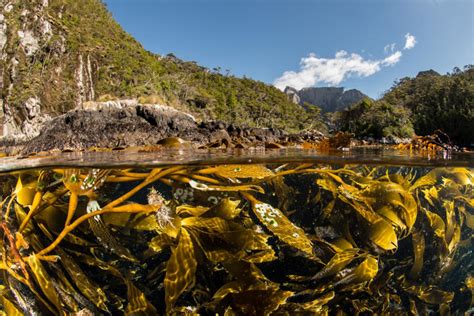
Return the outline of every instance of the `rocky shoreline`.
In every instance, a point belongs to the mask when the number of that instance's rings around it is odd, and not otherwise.
[[[316,143],[326,138],[323,134],[317,131],[294,134],[290,134],[280,129],[272,128],[264,128],[244,127],[220,121],[197,122],[191,115],[167,106],[115,101],[111,102],[90,102],[80,109],[76,109],[51,119],[45,123],[36,137],[29,139],[3,137],[0,141],[0,151],[10,155],[19,154],[28,154],[47,151],[58,150],[76,151],[97,148],[135,147],[160,145],[169,147],[180,146],[190,146],[198,148],[246,148],[257,147],[276,148],[304,142]]]
[[[194,149],[209,149],[213,148],[228,149],[238,148],[249,149],[259,149],[296,148],[325,150],[340,149],[345,150],[351,147],[369,147],[385,145],[400,145],[395,148],[406,149],[459,151],[463,149],[442,141],[438,134],[410,139],[391,137],[379,139],[354,139],[352,134],[340,133],[333,135],[326,135],[316,130],[291,134],[281,129],[246,127],[221,121],[210,121],[198,122],[192,115],[168,106],[157,104],[140,104],[136,99],[104,102],[86,102],[82,107],[34,125],[29,124],[36,133],[35,138],[17,134],[0,137],[0,156],[24,156],[61,151],[72,152],[114,149],[137,149],[141,151],[158,151],[163,148]]]

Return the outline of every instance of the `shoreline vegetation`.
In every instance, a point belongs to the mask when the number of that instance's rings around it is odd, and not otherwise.
[[[353,133],[358,137],[371,136],[376,138],[387,137],[411,137],[415,135],[430,135],[438,130],[445,134],[457,145],[473,147],[474,143],[474,65],[466,65],[463,70],[456,67],[452,72],[442,76],[433,70],[420,72],[415,78],[403,78],[397,81],[391,89],[387,91],[381,99],[375,101],[366,99],[354,105],[343,111],[334,114],[333,119],[337,130]]]
[[[390,137],[356,139],[352,133],[338,132],[333,135],[326,135],[316,130],[291,133],[275,128],[265,128],[243,127],[221,121],[197,122],[193,116],[166,106],[139,104],[130,100],[110,102],[88,102],[88,109],[74,110],[51,119],[42,129],[38,136],[29,140],[8,139],[0,140],[0,152],[2,156],[26,156],[43,155],[56,152],[99,151],[133,149],[140,151],[155,152],[169,148],[190,150],[211,149],[278,149],[285,148],[316,149],[320,151],[337,150],[348,150],[353,147],[386,145],[403,150],[415,150],[421,152],[443,152],[466,151],[467,149],[456,146],[444,132],[438,131],[430,136],[408,138]]]

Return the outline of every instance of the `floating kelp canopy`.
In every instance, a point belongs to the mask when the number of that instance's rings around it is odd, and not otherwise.
[[[462,167],[369,166],[361,164],[273,163],[261,164],[167,165],[151,168],[140,166],[129,168],[52,168],[12,171],[1,176],[1,282],[0,295],[4,313],[8,315],[37,314],[106,314],[149,315],[171,313],[197,314],[256,315],[305,313],[310,314],[354,314],[367,313],[390,314],[461,314],[472,310],[474,298],[474,265],[473,244],[474,212],[473,169]]]

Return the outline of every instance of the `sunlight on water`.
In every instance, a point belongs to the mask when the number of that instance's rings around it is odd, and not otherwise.
[[[28,163],[0,175],[2,213],[1,298],[6,315],[48,310],[53,314],[77,312],[150,315],[158,313],[243,314],[248,315],[309,313],[316,314],[356,313],[360,312],[386,314],[426,313],[461,314],[472,308],[474,297],[473,256],[474,202],[472,158],[457,159],[457,163],[465,167],[440,167],[450,160],[424,157],[414,160],[419,166],[403,165],[403,158],[394,155],[362,156],[349,153],[313,156],[293,153],[278,159],[269,155],[235,156],[215,155],[212,163],[204,164],[206,155],[189,157],[186,165],[163,155],[159,159],[131,163],[137,153],[127,155],[122,153],[123,157],[112,163],[95,159],[102,168],[86,168],[93,160],[77,162],[85,156],[52,161],[53,168],[33,168]],[[219,164],[230,159],[248,164]],[[4,170],[12,168],[13,164],[4,164]],[[30,161],[36,157],[14,161]]]

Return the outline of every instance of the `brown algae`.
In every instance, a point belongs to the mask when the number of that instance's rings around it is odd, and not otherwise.
[[[73,313],[147,315],[171,313],[245,315],[292,314],[296,313],[352,315],[362,313],[393,314],[460,314],[472,311],[474,298],[474,264],[473,245],[474,213],[474,170],[465,167],[445,168],[287,163],[280,165],[274,164],[191,165],[111,169],[77,168],[35,169],[5,173],[0,176],[1,211],[0,313],[8,315]]]

